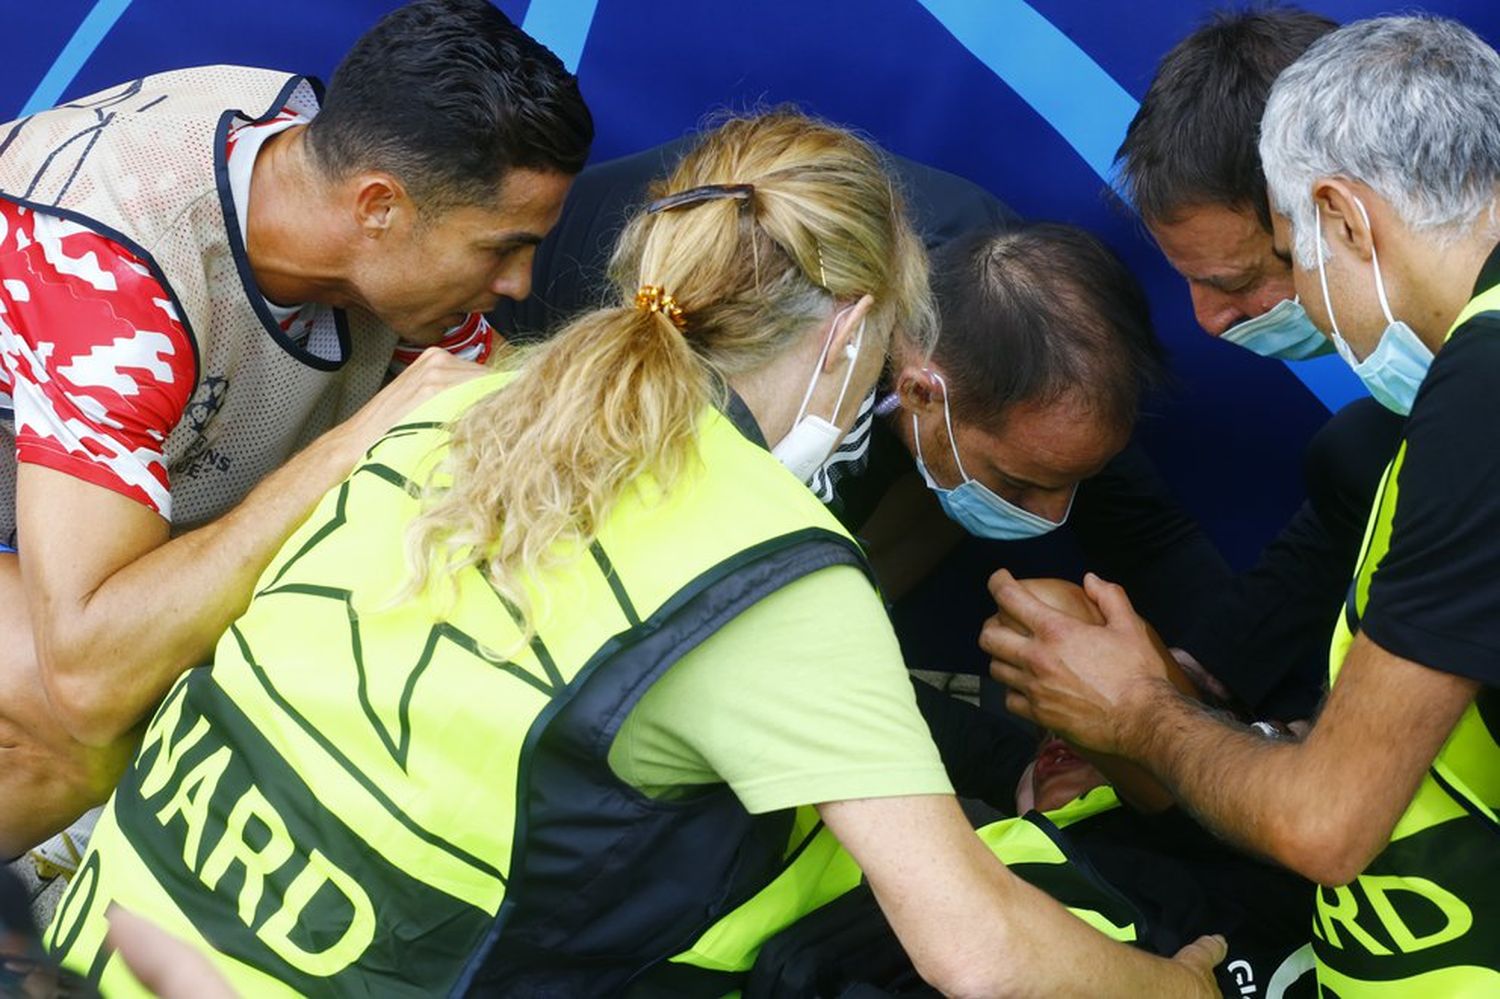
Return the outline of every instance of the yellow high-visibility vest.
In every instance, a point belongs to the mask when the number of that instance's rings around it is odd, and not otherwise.
[[[1346,998],[1500,996],[1500,828],[1495,809],[1500,803],[1500,699],[1487,687],[1463,715],[1433,762],[1385,848],[1350,886],[1319,888],[1313,930],[1318,979],[1324,990]],[[1330,651],[1330,683],[1336,681],[1366,608],[1371,580],[1389,549],[1407,445],[1403,440],[1380,483],[1345,608],[1336,624]],[[1479,313],[1500,311],[1500,286],[1477,295],[1459,315],[1448,335]],[[1393,728],[1390,738],[1401,738],[1399,728]]]
[[[606,757],[617,727],[653,681],[738,612],[792,581],[831,565],[865,565],[857,545],[805,487],[723,413],[708,407],[700,418],[697,460],[670,493],[641,481],[622,496],[591,546],[529,581],[536,636],[522,645],[513,609],[474,568],[412,601],[392,602],[406,576],[402,534],[418,510],[416,496],[444,452],[449,422],[508,377],[500,374],[448,390],[386,434],[342,485],[325,497],[260,578],[251,606],[220,643],[212,668],[195,670],[176,685],[150,723],[140,752],[108,807],[46,940],[67,966],[90,976],[112,997],[133,994],[134,981],[103,944],[105,905],[116,901],[205,949],[243,995],[426,995],[470,991],[498,994],[612,995],[649,967],[679,952],[784,870],[793,812],[751,817],[726,785],[682,800],[653,800],[613,776]]]
[[[685,951],[651,972],[659,994],[717,996],[736,991],[767,941],[777,933],[859,885],[863,876],[852,856],[843,849],[812,808],[799,809],[786,870],[766,888],[719,921]],[[1064,849],[1057,831],[1120,806],[1113,788],[1100,786],[1057,809],[997,821],[975,830],[980,839],[1014,874],[1044,890],[1082,920],[1116,941],[1137,944],[1141,916],[1134,904]]]

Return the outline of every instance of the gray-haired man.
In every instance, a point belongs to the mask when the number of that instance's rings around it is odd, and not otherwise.
[[[1454,21],[1393,17],[1360,22],[1326,36],[1277,80],[1267,107],[1260,142],[1281,252],[1291,251],[1295,286],[1313,319],[1376,395],[1412,408],[1401,445],[1385,476],[1331,651],[1333,687],[1320,717],[1302,743],[1271,741],[1224,723],[1173,693],[1122,590],[1094,579],[1086,587],[1106,617],[1104,626],[1079,625],[1036,603],[1002,572],[991,583],[998,602],[1037,637],[1026,637],[992,620],[983,639],[1018,711],[1095,749],[1145,762],[1202,818],[1223,834],[1322,883],[1313,940],[1320,984],[1338,995],[1491,995],[1500,990],[1500,854],[1496,850],[1500,802],[1500,274],[1496,193],[1500,188],[1500,55]]]

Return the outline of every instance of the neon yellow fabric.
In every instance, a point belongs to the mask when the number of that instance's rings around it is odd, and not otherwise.
[[[534,722],[567,698],[584,669],[609,668],[600,651],[623,648],[662,607],[682,606],[704,579],[734,580],[747,552],[790,551],[812,536],[848,538],[808,491],[716,411],[706,409],[700,421],[699,458],[669,497],[646,485],[622,497],[598,536],[607,564],[583,554],[533,580],[536,641],[521,646],[513,616],[479,571],[458,573],[453,590],[393,604],[405,576],[402,530],[416,512],[418,487],[441,456],[448,421],[509,377],[496,375],[453,388],[423,406],[379,441],[341,487],[328,494],[263,573],[249,608],[219,644],[213,669],[193,671],[176,685],[148,727],[141,751],[113,798],[83,864],[91,873],[75,881],[51,929],[50,944],[68,967],[86,974],[98,961],[102,988],[111,996],[139,994],[121,961],[102,950],[105,906],[116,901],[190,941],[214,945],[210,957],[244,995],[267,994],[269,977],[297,992],[394,995],[445,992],[484,938],[505,895],[517,817],[516,798]],[[842,606],[835,620],[857,618],[864,610]],[[858,604],[880,606],[867,584]]]
[[[815,808],[799,808],[799,832],[792,837],[797,850],[795,860],[778,879],[709,928],[689,950],[670,960],[722,972],[748,972],[765,942],[783,929],[858,885],[862,877],[859,867],[827,827],[819,824]]]
[[[1494,849],[1500,844],[1493,800],[1494,778],[1500,771],[1500,750],[1474,703],[1468,706],[1392,833],[1391,842],[1352,885],[1319,890],[1313,932],[1320,983],[1347,999],[1396,995],[1500,996],[1500,947],[1495,946],[1500,923],[1500,883],[1494,882]],[[1407,450],[1404,440],[1384,475],[1371,513],[1351,590],[1354,614],[1361,619],[1367,606],[1370,584],[1390,546]],[[1330,683],[1335,683],[1356,634],[1347,613],[1339,614],[1330,649]],[[1477,296],[1462,310],[1447,337],[1478,313],[1500,311],[1499,286]]]
[[[916,703],[893,630],[862,573],[850,566],[834,566],[799,579],[752,606],[677,663],[632,709],[610,749],[609,762],[617,776],[659,798],[701,784],[728,783],[749,812],[762,813],[799,805],[856,798],[953,792]]]
[[[671,959],[675,962],[728,973],[746,972],[752,967],[764,943],[802,917],[857,887],[863,877],[859,867],[826,827],[814,826],[804,846],[801,836],[793,835],[800,851],[791,866],[770,885],[715,924],[691,948]],[[1036,823],[1020,816],[998,821],[975,830],[982,842],[1005,864],[1067,867],[1073,862]],[[1089,903],[1105,904],[1094,882],[1082,871],[1070,882],[1078,897],[1059,899],[1074,915],[1114,940],[1130,943],[1138,938],[1134,922],[1117,924]],[[1059,829],[1120,806],[1113,788],[1101,786],[1042,816]],[[800,826],[816,814],[810,809],[799,810]]]
[[[1038,825],[1021,817],[994,822],[977,830],[978,836],[1006,866],[1016,867],[1024,864],[1067,865],[1072,861]],[[1095,788],[1056,809],[1043,813],[1044,818],[1060,829],[1091,816],[1119,807],[1119,800],[1113,788],[1106,785]],[[1122,942],[1133,942],[1138,938],[1134,923],[1116,924],[1098,910],[1082,904],[1069,904],[1069,899],[1059,899],[1074,915],[1111,939]]]

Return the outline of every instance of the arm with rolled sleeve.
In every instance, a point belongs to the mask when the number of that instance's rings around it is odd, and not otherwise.
[[[433,350],[343,425],[329,431],[263,481],[231,512],[204,527],[172,537],[171,485],[164,444],[184,416],[197,376],[193,346],[163,285],[132,251],[81,225],[0,201],[0,410],[8,410],[14,426],[14,538],[16,553],[0,554],[0,779],[0,856],[16,854],[53,834],[108,796],[131,754],[135,728],[184,669],[206,662],[220,634],[247,603],[253,583],[285,537],[396,418],[436,390],[484,370]]]
[[[1399,442],[1405,420],[1368,397],[1346,405],[1317,432],[1303,456],[1309,497],[1248,571],[1238,575],[1190,629],[1181,646],[1255,714],[1286,720],[1310,718],[1326,690],[1328,634],[1343,604],[1378,484]]]

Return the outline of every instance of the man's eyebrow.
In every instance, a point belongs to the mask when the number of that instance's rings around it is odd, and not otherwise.
[[[1228,275],[1200,276],[1193,276],[1188,279],[1194,283],[1207,285],[1222,291],[1230,291],[1254,278],[1254,271],[1248,268]]]
[[[1014,474],[999,466],[992,464],[992,468],[999,478],[1014,486],[1024,489],[1043,491],[1056,491],[1066,486],[1049,486],[1032,480],[1020,475]]]

